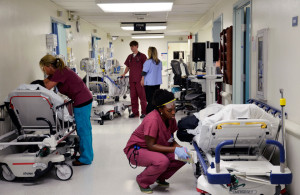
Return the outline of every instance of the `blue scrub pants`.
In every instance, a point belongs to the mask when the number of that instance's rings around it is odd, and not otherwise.
[[[92,128],[90,120],[91,113],[92,103],[88,104],[88,105],[78,108],[75,107],[74,110],[75,120],[77,128],[77,134],[79,135],[80,141],[80,156],[79,161],[82,163],[86,164],[90,164],[92,163],[94,154],[93,155],[92,138]]]

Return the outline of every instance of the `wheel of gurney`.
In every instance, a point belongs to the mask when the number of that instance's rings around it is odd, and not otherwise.
[[[61,163],[63,164],[58,164],[55,169],[56,175],[58,178],[59,179],[63,181],[69,180],[72,176],[73,174],[73,170],[71,166],[65,163]]]
[[[2,169],[1,173],[2,171],[2,178],[7,181],[12,181],[16,178],[14,174],[12,172],[7,165],[2,165],[1,167]]]
[[[109,119],[112,120],[114,119],[114,114],[112,113],[109,114]]]

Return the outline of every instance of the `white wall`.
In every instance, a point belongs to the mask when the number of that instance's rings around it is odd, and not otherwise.
[[[77,33],[75,29],[75,23],[68,21],[66,11],[51,2],[47,0],[28,0],[24,1],[20,0],[0,0],[0,17],[1,31],[0,42],[1,46],[0,51],[0,101],[2,102],[10,91],[14,89],[19,85],[23,83],[29,83],[34,80],[39,79],[43,79],[43,74],[39,67],[39,61],[46,53],[46,34],[51,33],[51,17],[56,18],[61,21],[72,25],[72,31],[75,39],[71,44],[76,61],[75,61],[78,66],[81,59],[89,56],[88,43],[91,39],[92,29],[99,29],[97,35],[102,38],[101,44],[105,45],[105,47],[108,47],[108,43],[105,32],[98,28],[82,20],[81,21],[81,32]],[[63,10],[63,17],[57,17],[57,10]]]
[[[252,35],[254,39],[258,30],[265,28],[269,28],[268,51],[268,66],[267,103],[275,107],[280,108],[279,103],[280,96],[279,89],[283,87],[285,97],[287,101],[286,110],[289,120],[299,125],[300,123],[300,107],[299,98],[300,94],[299,85],[299,77],[300,67],[299,63],[300,39],[300,26],[292,27],[292,17],[299,16],[300,10],[300,0],[288,0],[284,1],[278,0],[266,0],[262,1],[258,0],[254,0],[252,6]],[[299,168],[300,157],[298,149],[300,146],[299,136],[298,138],[292,135],[288,135],[287,156],[288,163],[293,172],[293,182],[290,194],[299,194],[300,185],[300,166]],[[256,52],[252,52],[251,75],[251,96],[255,98],[256,92]],[[300,134],[300,129],[288,129],[288,130]]]
[[[198,42],[208,41],[212,41],[212,25],[213,21],[217,19],[222,13],[223,17],[223,29],[224,29],[232,25],[233,25],[233,4],[237,2],[238,0],[221,0],[215,5],[202,17],[200,19],[197,23],[191,30],[192,34],[198,33]]]

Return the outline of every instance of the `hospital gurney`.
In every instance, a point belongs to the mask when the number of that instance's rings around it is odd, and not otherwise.
[[[108,76],[104,76],[104,82],[107,84],[108,88],[108,92],[104,94],[99,95],[100,100],[102,97],[103,101],[103,104],[95,108],[95,114],[100,116],[103,117],[107,117],[111,120],[112,120],[116,114],[121,116],[127,107],[130,115],[131,109],[131,104],[125,101],[120,101],[120,97],[122,97],[126,98],[126,94],[128,90],[128,82],[129,78],[127,77],[123,78],[122,80],[119,76],[115,82],[112,78]]]
[[[0,160],[3,178],[8,181],[12,181],[17,177],[36,178],[42,175],[53,167],[55,167],[56,176],[61,180],[67,180],[71,178],[73,173],[72,167],[65,163],[65,157],[78,142],[78,137],[74,134],[76,126],[66,107],[70,105],[71,102],[64,103],[60,105],[57,105],[57,101],[53,100],[58,97],[56,97],[50,92],[39,90],[15,90],[8,95],[7,103],[5,102],[6,107],[13,122],[17,128],[16,132],[17,138],[9,142],[0,142],[0,148],[1,150],[9,146],[16,146],[18,153],[13,154],[1,155]],[[38,88],[43,89],[40,85]]]
[[[279,120],[274,117],[255,105],[228,105],[211,117],[206,117],[203,121],[199,121],[198,132],[193,141],[193,145],[195,149],[194,169],[197,180],[197,191],[203,194],[211,194],[215,195],[224,194],[262,194],[266,195],[283,194],[285,190],[284,185],[292,183],[292,174],[285,164],[285,152],[282,144],[274,139],[278,128]],[[274,165],[264,157],[264,151],[267,145],[275,145],[280,151],[280,165]]]

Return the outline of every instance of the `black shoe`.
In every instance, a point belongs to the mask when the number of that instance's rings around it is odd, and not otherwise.
[[[75,159],[72,163],[73,166],[77,166],[88,165],[80,162],[81,161],[76,160]]]
[[[147,115],[143,114],[139,117],[142,119]]]
[[[165,187],[169,187],[169,183],[164,180],[160,181],[162,180],[156,180],[156,183],[160,186]]]
[[[139,116],[137,115],[136,115],[132,113],[132,114],[129,115],[129,118],[133,118]]]

